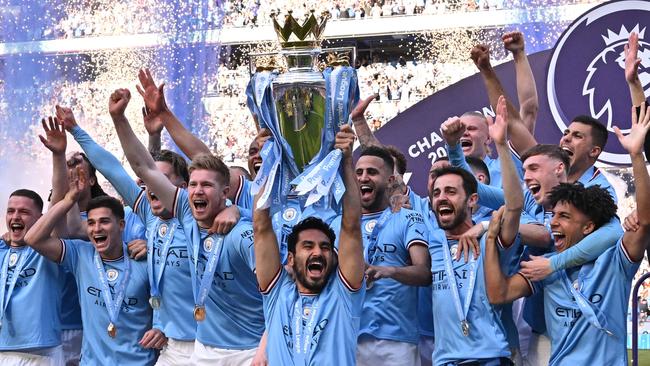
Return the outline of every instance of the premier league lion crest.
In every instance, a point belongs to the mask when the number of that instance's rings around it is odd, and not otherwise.
[[[599,159],[609,164],[630,164],[629,156],[619,143],[613,132],[613,127],[618,126],[624,133],[630,130],[631,119],[630,112],[631,102],[629,89],[624,77],[624,48],[631,32],[639,33],[639,49],[638,56],[641,60],[639,75],[646,97],[650,96],[650,31],[646,32],[646,28],[650,25],[650,1],[617,1],[603,4],[592,9],[575,20],[562,35],[554,48],[548,68],[547,79],[547,90],[549,105],[557,126],[564,131],[571,122],[572,118],[579,115],[590,115],[603,123],[611,134],[607,144]]]

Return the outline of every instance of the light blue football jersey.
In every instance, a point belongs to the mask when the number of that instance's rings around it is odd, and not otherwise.
[[[385,278],[373,282],[371,288],[367,290],[363,308],[360,331],[359,335],[400,342],[405,342],[417,344],[419,339],[418,320],[418,287],[405,285],[393,279]],[[427,246],[427,231],[422,215],[414,211],[402,208],[399,212],[391,213],[383,228],[379,230],[375,248],[370,248],[370,238],[373,230],[383,212],[363,214],[361,220],[361,226],[364,248],[371,264],[379,266],[393,266],[402,267],[411,265],[409,249],[412,245],[420,245]],[[341,219],[337,217],[332,224],[334,231],[339,232]],[[338,237],[335,245],[338,247]]]
[[[153,255],[154,282],[162,269],[164,269],[158,286],[161,300],[160,309],[154,310],[157,322],[167,337],[178,340],[187,341],[192,341],[196,338],[197,324],[193,316],[194,303],[191,283],[190,264],[191,254],[188,250],[187,238],[183,229],[176,218],[165,220],[153,215],[149,202],[143,192],[136,201],[135,210],[147,224],[148,248],[147,255]],[[163,248],[168,240],[171,240],[167,252],[163,254]],[[165,260],[165,267],[161,267]]]
[[[506,333],[500,318],[500,309],[490,304],[486,293],[483,260],[485,249],[485,237],[481,238],[481,254],[475,263],[475,283],[467,316],[467,320],[469,324],[469,336],[463,336],[461,329],[461,319],[459,319],[446,272],[443,250],[449,250],[452,260],[457,249],[457,241],[447,240],[444,231],[440,230],[430,236],[431,240],[429,247],[432,261],[432,288],[434,329],[436,329],[435,346],[433,356],[434,364],[439,365],[466,360],[486,361],[492,359],[510,356]],[[452,262],[462,308],[467,298],[471,274],[471,262],[466,263],[462,260]]]
[[[306,355],[304,365],[314,366],[329,365],[356,365],[355,355],[361,311],[365,289],[364,283],[359,290],[352,289],[347,283],[338,269],[334,269],[322,291],[317,295],[304,295],[299,293],[295,283],[285,270],[281,268],[276,278],[264,293],[264,312],[268,333],[267,354],[269,365],[302,365],[297,361],[296,348]],[[303,346],[309,342],[307,354]],[[299,322],[295,321],[299,315],[301,318]],[[300,314],[296,314],[296,308]]]
[[[264,331],[264,321],[262,299],[255,274],[255,264],[252,223],[241,219],[234,228],[224,237],[211,288],[205,304],[206,320],[197,323],[197,340],[206,345],[219,348],[244,350],[257,347]],[[186,235],[190,253],[196,245],[199,249],[198,272],[202,276],[210,251],[219,249],[217,245],[206,245],[205,239],[209,237],[206,230],[200,228],[192,215],[187,191],[179,189],[176,195],[175,206],[175,214]],[[191,282],[187,287],[194,286]]]
[[[57,264],[40,255],[29,246],[17,247],[11,247],[0,239],[0,270],[7,269],[7,280],[0,290],[4,291],[3,299],[7,305],[0,330],[0,351],[10,351],[25,350],[52,347],[61,344],[61,326],[60,322],[61,296],[65,279],[65,271]],[[21,267],[10,298],[8,300],[9,285],[16,274],[16,268],[19,264]]]
[[[77,285],[73,275],[70,273],[66,275],[63,293],[61,321],[63,330],[71,330],[82,329],[82,316],[79,302]],[[145,227],[140,219],[129,207],[125,207],[125,229],[123,232],[123,241],[127,243],[137,239],[146,240]],[[87,212],[81,212],[81,216],[82,220],[87,220]]]
[[[418,289],[418,303],[417,307],[418,321],[418,328],[421,336],[430,337],[434,337],[432,310],[431,285],[427,286],[420,286]],[[431,210],[430,202],[428,198],[424,198],[418,195],[408,186],[408,195],[412,210],[417,212],[422,216],[424,220],[428,220],[435,215]],[[438,229],[437,222],[434,216],[433,221],[434,227]]]
[[[146,262],[125,258],[109,261],[102,261],[105,269],[111,290],[115,290],[124,275],[125,260],[130,261],[130,273],[118,319],[116,323],[117,331],[116,338],[111,338],[106,331],[110,321],[106,305],[103,298],[99,277],[94,261],[95,248],[90,242],[78,240],[63,240],[64,249],[61,264],[75,276],[79,293],[84,331],[82,347],[81,365],[96,365],[103,364],[126,365],[152,365],[157,357],[154,350],[142,348],[138,343],[144,334],[152,325],[152,310],[148,303],[149,289]]]
[[[252,209],[254,201],[254,196],[251,192],[251,186],[252,186],[251,182],[244,177],[240,175],[240,183],[235,196],[234,203],[236,206],[246,209]]]
[[[195,339],[196,331],[196,322],[193,317],[193,303],[190,274],[189,257],[185,235],[176,218],[168,220],[163,220],[153,215],[150,205],[145,193],[128,174],[117,159],[109,152],[99,145],[84,131],[78,127],[74,127],[72,134],[80,145],[95,168],[108,179],[129,207],[128,212],[134,211],[138,218],[137,222],[132,214],[128,214],[130,225],[130,236],[139,235],[139,230],[133,228],[140,222],[144,223],[148,240],[148,256],[154,255],[154,271],[157,275],[161,268],[162,248],[167,241],[171,240],[168,251],[164,256],[166,263],[160,279],[159,291],[162,300],[160,309],[154,310],[157,326],[170,338],[185,341],[191,341]],[[126,236],[125,241],[130,238]]]
[[[572,283],[565,283],[561,272],[556,272],[542,281],[533,283],[534,292],[543,292],[545,307],[545,316],[549,335],[551,339],[551,354],[550,365],[600,365],[623,366],[628,365],[626,343],[627,336],[626,319],[629,297],[633,278],[641,263],[631,262],[620,239],[617,244],[606,251],[593,262],[567,270],[567,281]],[[607,320],[606,329],[614,334],[611,336],[593,326],[580,310],[568,286],[576,286],[589,302],[602,311]]]

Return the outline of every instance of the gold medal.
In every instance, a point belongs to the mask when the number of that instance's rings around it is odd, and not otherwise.
[[[115,325],[111,322],[112,323],[109,323],[107,330],[108,334],[111,338],[115,338],[116,337],[117,329]]]
[[[205,308],[204,306],[200,306],[196,305],[194,309],[194,319],[197,321],[204,321],[206,317],[206,313]]]

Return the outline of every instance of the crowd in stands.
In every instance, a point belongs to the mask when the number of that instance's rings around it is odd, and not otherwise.
[[[328,11],[331,15],[331,21],[348,20],[378,19],[383,17],[429,15],[442,14],[454,12],[490,11],[504,9],[539,7],[588,2],[599,2],[603,0],[522,1],[518,0],[338,0],[325,2],[316,0],[299,1],[295,0],[227,0],[223,2],[223,11],[218,10],[218,0],[211,0],[200,4],[159,2],[150,0],[123,0],[108,3],[96,2],[82,6],[72,6],[47,10],[44,19],[36,22],[26,12],[14,7],[8,11],[0,12],[0,18],[4,24],[2,32],[10,36],[6,40],[11,41],[13,37],[37,39],[63,39],[98,36],[153,33],[178,31],[179,27],[191,30],[213,29],[222,25],[226,27],[254,27],[271,23],[271,13],[283,14],[290,10],[297,19],[303,18],[313,10],[318,13]],[[51,16],[57,11],[62,12],[61,16]],[[168,14],[178,14],[170,18]],[[46,9],[51,5],[43,4]],[[182,21],[185,25],[177,26]],[[0,34],[0,40],[5,38]]]

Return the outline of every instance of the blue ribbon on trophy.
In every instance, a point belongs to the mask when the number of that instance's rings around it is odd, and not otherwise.
[[[260,128],[268,129],[272,136],[261,149],[262,165],[252,184],[252,193],[256,194],[266,185],[265,193],[258,199],[257,208],[271,208],[272,214],[284,207],[289,195],[297,195],[305,207],[317,203],[330,208],[330,194],[339,203],[345,189],[339,170],[341,152],[333,149],[336,134],[342,125],[349,122],[349,111],[358,100],[359,95],[356,71],[349,66],[347,57],[333,57],[322,74],[316,67],[317,57],[321,53],[320,40],[329,14],[324,14],[318,21],[313,12],[301,26],[289,13],[286,17],[284,26],[280,26],[274,16],[274,25],[282,46],[281,54],[285,57],[288,71],[280,73],[272,62],[266,66],[258,66],[247,88],[247,103],[253,115],[257,118]]]

